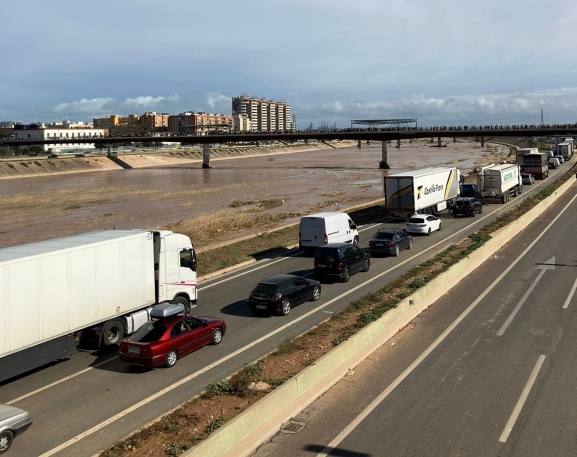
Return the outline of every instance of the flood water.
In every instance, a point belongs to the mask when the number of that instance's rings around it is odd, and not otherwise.
[[[377,143],[368,147],[335,149],[267,156],[230,158],[211,162],[213,169],[202,169],[200,164],[69,174],[0,180],[0,247],[105,228],[151,228],[227,208],[236,200],[248,201],[253,200],[282,199],[285,203],[269,211],[274,212],[301,212],[327,201],[335,203],[322,208],[327,211],[344,208],[383,197],[383,177],[387,174],[435,166],[458,166],[462,172],[469,172],[486,152],[468,142],[448,143],[447,148],[432,148],[425,144],[403,144],[399,150],[390,144],[388,159],[391,170],[385,171],[378,168],[381,157],[381,144]]]

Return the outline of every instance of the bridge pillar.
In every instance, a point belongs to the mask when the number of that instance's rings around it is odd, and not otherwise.
[[[430,142],[433,143],[434,142],[434,138],[432,135],[431,140]]]
[[[361,146],[361,141],[359,138],[357,146],[358,149],[361,149],[362,145]]]
[[[442,145],[441,136],[439,136],[438,139],[438,147],[441,147]]]
[[[456,143],[456,137],[453,137],[453,142]]]
[[[388,164],[388,147],[386,139],[385,141],[382,141],[382,159],[379,164],[379,168],[382,169],[389,169],[390,167]]]
[[[400,138],[398,139],[397,140],[397,146],[395,147],[400,148],[401,146],[401,142]]]
[[[485,141],[484,137],[481,137],[480,139],[481,143],[481,147],[484,147],[485,145]]]
[[[210,144],[206,143],[204,144],[203,145],[203,161],[202,168],[211,168],[210,163]]]

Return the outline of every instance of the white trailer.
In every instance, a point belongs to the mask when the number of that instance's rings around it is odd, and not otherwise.
[[[461,178],[458,168],[447,168],[435,167],[387,176],[384,178],[385,200],[387,214],[397,217],[409,217],[416,213],[425,213],[436,214],[445,209],[453,207],[455,201],[459,195],[459,189]]]
[[[196,256],[190,239],[186,236],[167,231],[117,230],[105,230],[79,235],[0,249],[0,382],[58,359],[64,358],[75,351],[80,339],[104,345],[118,345],[124,336],[132,333],[148,320],[153,305],[165,301],[183,304],[187,312],[197,303],[196,272]]]
[[[573,152],[573,146],[572,142],[565,142],[558,144],[558,154],[562,155],[565,160],[569,160],[572,156]]]
[[[522,193],[522,179],[520,166],[517,164],[503,164],[499,165],[492,165],[481,168],[477,176],[479,191],[482,200],[492,200],[497,199],[504,203],[510,200],[510,198]]]

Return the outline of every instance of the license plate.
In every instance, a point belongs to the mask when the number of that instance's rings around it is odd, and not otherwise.
[[[385,244],[382,243],[376,243],[376,246],[381,247]]]
[[[324,264],[317,264],[317,267],[324,268],[327,266]]]
[[[267,309],[267,306],[265,305],[256,305],[256,308],[259,309]]]
[[[127,352],[129,353],[140,354],[140,348],[132,347],[128,347]]]

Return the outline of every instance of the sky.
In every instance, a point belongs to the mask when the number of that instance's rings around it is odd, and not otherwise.
[[[3,4],[0,37],[3,44],[0,71],[0,121],[47,122],[63,120],[91,122],[93,118],[109,114],[128,115],[152,111],[176,114],[187,110],[231,114],[231,98],[242,94],[288,102],[300,128],[325,124],[347,127],[352,119],[416,118],[421,125],[539,124],[542,108],[545,123],[577,123],[577,2],[573,0],[232,0],[101,0],[93,3],[74,0],[21,0]]]

